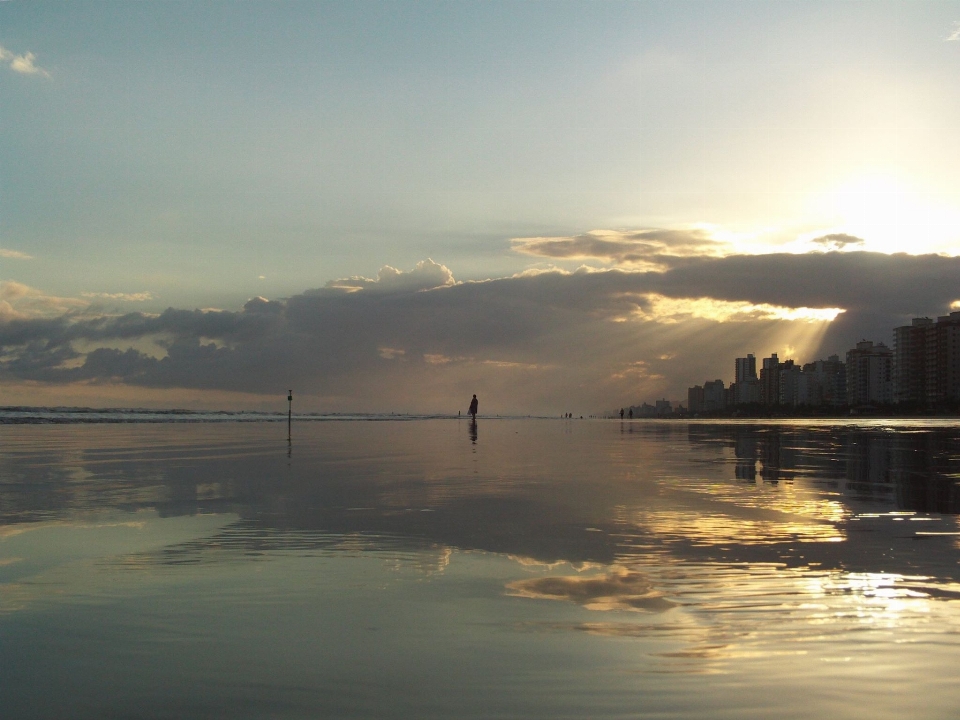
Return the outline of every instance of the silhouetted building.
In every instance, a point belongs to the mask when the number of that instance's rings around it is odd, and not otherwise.
[[[927,358],[930,353],[927,345],[935,343],[934,323],[929,317],[913,318],[911,325],[894,328],[894,359],[893,363],[894,383],[894,401],[900,403],[910,402],[920,404],[927,404]]]
[[[697,385],[688,389],[687,397],[688,399],[688,409],[691,414],[699,413],[703,410],[704,400],[704,386]]]
[[[753,354],[749,354],[744,358],[735,358],[735,381],[731,387],[734,404],[760,403],[760,387],[756,369],[756,359]]]
[[[798,405],[798,398],[800,378],[802,374],[800,366],[795,364],[794,360],[788,360],[780,365],[779,373],[778,392],[778,404],[791,407]]]
[[[702,408],[706,412],[722,410],[726,406],[727,394],[722,380],[718,379],[717,380],[705,382],[703,387]]]
[[[834,407],[846,404],[846,367],[837,355],[832,355],[826,360],[819,360],[804,365],[802,372],[797,379],[797,405],[821,406],[825,405]]]
[[[765,405],[775,405],[779,403],[779,397],[780,363],[776,353],[772,353],[771,357],[763,359],[759,378],[760,390],[760,402]]]
[[[886,404],[892,402],[892,352],[883,342],[876,345],[871,341],[864,340],[858,343],[855,349],[848,351],[846,355],[846,369],[847,401],[850,406],[872,404]]]
[[[935,324],[930,318],[915,318],[909,326],[894,328],[894,400],[899,403],[914,403],[925,406],[933,406],[960,401],[960,312],[953,312],[949,315],[938,317]]]

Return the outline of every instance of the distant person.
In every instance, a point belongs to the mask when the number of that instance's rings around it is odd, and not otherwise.
[[[619,410],[620,419],[623,420],[625,412],[623,407]]]
[[[474,394],[471,401],[468,412],[472,417],[475,421],[478,410],[478,400],[476,394]]]
[[[632,406],[629,411],[629,419],[633,419],[633,411]]]

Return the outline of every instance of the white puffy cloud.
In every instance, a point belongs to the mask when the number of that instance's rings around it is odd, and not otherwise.
[[[455,280],[451,271],[443,265],[428,259],[418,263],[414,269],[405,272],[389,266],[382,267],[376,280],[359,276],[344,278],[328,282],[325,288],[342,290],[350,292],[361,290],[372,292],[386,292],[427,290],[454,285]]]
[[[1,46],[0,47],[0,62],[6,63],[12,70],[20,74],[29,75],[35,75],[47,78],[51,77],[51,73],[35,64],[36,57],[34,53],[28,52],[19,55]]]
[[[0,322],[15,320],[25,320],[56,317],[87,308],[90,303],[74,298],[66,298],[47,294],[37,289],[15,281],[0,281]]]

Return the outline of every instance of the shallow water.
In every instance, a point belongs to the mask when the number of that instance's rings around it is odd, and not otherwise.
[[[683,423],[535,420],[432,420],[393,422],[334,421],[296,424],[290,447],[282,423],[8,426],[0,428],[0,706],[3,718],[102,717],[408,717],[955,718],[960,712],[956,667],[960,642],[960,428],[948,422]]]

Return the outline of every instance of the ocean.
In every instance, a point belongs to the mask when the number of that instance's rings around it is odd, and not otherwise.
[[[960,655],[960,425],[950,420],[711,422],[352,416],[295,417],[289,441],[285,415],[175,413],[10,409],[0,412],[0,714],[5,718],[813,718],[956,718],[960,712],[955,662]]]

